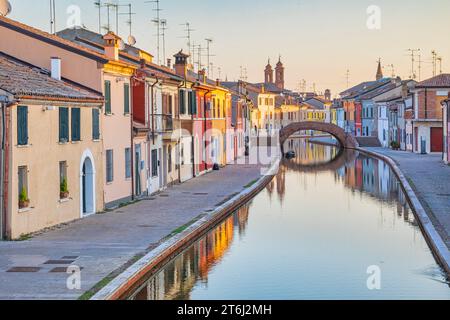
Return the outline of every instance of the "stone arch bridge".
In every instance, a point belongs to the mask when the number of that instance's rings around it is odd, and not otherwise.
[[[336,125],[329,123],[317,122],[305,121],[303,122],[299,122],[293,123],[287,126],[280,130],[280,141],[281,147],[284,153],[283,147],[284,143],[289,137],[297,132],[302,131],[310,130],[319,131],[323,132],[328,133],[337,139],[341,147],[345,149],[356,149],[359,145],[355,138],[352,134],[346,133],[343,129]]]

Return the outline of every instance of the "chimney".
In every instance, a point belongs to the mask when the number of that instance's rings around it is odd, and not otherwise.
[[[167,66],[170,70],[171,68],[171,60],[169,57],[167,60]]]
[[[176,74],[184,78],[188,77],[187,76],[187,60],[189,56],[190,55],[184,54],[182,50],[181,50],[176,54],[174,55],[175,59],[175,66],[174,64]]]
[[[216,81],[216,86],[220,87],[219,86],[221,85],[220,81],[221,80],[217,78]]]
[[[119,59],[119,44],[120,38],[117,36],[112,32],[108,32],[107,34],[102,37],[105,41],[105,54],[107,58],[114,61],[118,61]]]
[[[141,59],[140,62],[140,66],[142,69],[146,68],[146,64],[147,64],[145,59]]]
[[[61,80],[61,59],[57,57],[52,57],[51,60],[51,76],[52,78],[57,80]]]
[[[198,71],[198,81],[200,81],[202,83],[206,83],[206,70],[204,69]]]

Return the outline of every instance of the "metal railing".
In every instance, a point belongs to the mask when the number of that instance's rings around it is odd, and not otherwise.
[[[163,114],[153,114],[151,117],[150,130],[156,133],[164,133],[171,132],[174,130],[173,119],[173,115]]]

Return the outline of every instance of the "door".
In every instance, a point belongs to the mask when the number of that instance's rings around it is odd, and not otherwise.
[[[95,174],[93,162],[90,158],[86,158],[83,163],[82,167],[81,178],[81,208],[83,217],[95,214]]]
[[[136,196],[140,196],[142,194],[142,190],[141,171],[141,146],[142,145],[139,144],[135,145],[135,192]]]
[[[431,152],[443,152],[443,129],[441,128],[431,128]]]
[[[415,150],[417,153],[419,149],[418,140],[418,128],[416,128],[418,127],[414,128],[414,134],[415,146]]]

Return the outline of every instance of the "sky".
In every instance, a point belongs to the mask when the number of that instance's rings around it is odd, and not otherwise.
[[[189,22],[193,30],[192,41],[206,48],[206,38],[213,39],[210,51],[213,65],[212,78],[219,77],[223,80],[238,80],[241,75],[241,68],[245,70],[249,82],[264,82],[264,67],[270,57],[273,66],[280,55],[285,67],[286,86],[293,90],[300,90],[300,83],[304,80],[308,91],[312,91],[314,83],[317,91],[321,92],[329,88],[334,96],[347,88],[347,70],[349,70],[348,85],[352,85],[375,78],[378,58],[381,58],[385,76],[393,75],[408,79],[412,73],[411,57],[407,49],[421,49],[421,81],[432,76],[432,50],[442,59],[442,72],[450,72],[450,46],[449,35],[450,1],[446,0],[237,0],[217,1],[213,0],[160,0],[160,19],[167,19],[166,42],[166,59],[181,49],[188,51],[185,28],[182,24]],[[157,48],[156,26],[152,21],[156,16],[156,3],[143,0],[106,0],[123,5],[133,4],[132,33],[137,39],[136,45],[158,57]],[[13,10],[8,17],[44,30],[49,31],[49,0],[10,0]],[[80,7],[80,21],[87,28],[98,32],[98,11],[93,0],[56,0],[56,29],[60,30],[67,27],[69,15],[66,10],[72,5]],[[127,40],[129,34],[126,15],[119,15],[119,35]],[[111,26],[115,31],[115,13],[111,8]],[[105,7],[102,11],[102,22],[106,25],[107,11]],[[418,80],[418,65],[416,56],[415,72]],[[119,11],[126,14],[128,8],[124,6]],[[206,51],[201,61],[206,64]],[[164,61],[161,49],[160,60]]]

